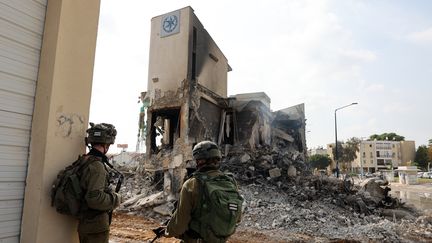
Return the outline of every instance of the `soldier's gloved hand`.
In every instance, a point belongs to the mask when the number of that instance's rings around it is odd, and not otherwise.
[[[115,192],[114,191],[111,186],[110,184],[109,186],[105,187],[104,192],[109,193]]]
[[[112,193],[114,200],[114,207],[118,207],[122,202],[123,199],[120,193],[112,192]]]

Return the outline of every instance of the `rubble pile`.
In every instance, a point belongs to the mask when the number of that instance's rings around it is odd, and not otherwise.
[[[422,215],[414,209],[403,204],[397,199],[389,195],[390,190],[385,181],[373,179],[364,180],[360,185],[355,185],[353,179],[348,177],[341,179],[313,175],[305,162],[304,120],[293,115],[302,112],[294,112],[287,110],[273,114],[267,112],[257,113],[251,112],[263,107],[260,103],[246,102],[241,112],[238,113],[239,133],[237,145],[224,144],[221,149],[224,155],[220,170],[232,173],[239,183],[240,190],[245,199],[243,207],[244,213],[239,229],[245,231],[266,232],[266,234],[276,235],[280,241],[288,241],[305,240],[305,238],[294,238],[300,235],[316,241],[329,241],[374,242],[426,242],[432,240],[432,217]],[[174,208],[174,198],[169,196],[181,187],[181,181],[177,175],[186,171],[189,167],[183,168],[172,166],[165,170],[144,171],[138,165],[136,169],[129,167],[121,168],[127,171],[125,183],[121,191],[126,200],[120,207],[118,211],[142,216],[164,222],[168,219]],[[162,164],[181,164],[185,149],[177,144],[172,153],[179,153],[171,159],[167,156]],[[155,159],[160,159],[162,153],[158,153]],[[251,117],[255,117],[254,122],[250,125]]]
[[[121,167],[120,170],[125,177],[121,187],[120,192],[122,196],[124,202],[120,206],[119,211],[124,211],[126,207],[130,207],[133,203],[130,202],[136,202],[140,199],[146,197],[162,190],[162,179],[156,177],[150,173],[132,173],[128,171],[121,170]]]
[[[304,161],[304,155],[295,149],[281,150],[276,146],[272,147],[268,146],[264,146],[258,150],[246,150],[243,148],[238,148],[234,147],[230,148],[230,152],[221,164],[221,170],[228,171],[234,174],[237,180],[248,182],[252,182],[256,180],[263,179],[274,181],[286,181],[294,178],[298,175],[306,175],[310,174]]]
[[[250,230],[284,232],[283,235],[295,235],[302,234],[314,237],[316,239],[322,238],[334,240],[351,240],[361,242],[368,242],[372,241],[381,242],[430,242],[432,238],[432,217],[422,216],[414,209],[401,204],[393,204],[391,208],[387,208],[380,200],[377,204],[372,199],[376,199],[371,189],[362,188],[347,192],[339,180],[311,176],[279,186],[266,183],[254,183],[241,186],[241,191],[245,199],[244,209],[245,213],[240,228]],[[358,206],[359,203],[364,205],[367,210],[363,212]],[[369,185],[378,184],[370,180]],[[418,222],[423,222],[420,226]]]
[[[243,207],[244,213],[239,230],[275,233],[283,241],[296,240],[298,235],[305,235],[314,239],[337,240],[349,240],[355,242],[430,242],[432,238],[432,216],[421,215],[418,211],[401,203],[397,199],[389,197],[387,188],[382,182],[371,179],[365,181],[360,185],[348,185],[350,180],[340,180],[323,176],[304,175],[302,176],[269,178],[257,164],[259,156],[251,152],[249,161],[260,169],[252,171],[248,166],[244,166],[245,170],[250,171],[252,176],[240,177],[240,191],[245,199]],[[120,192],[128,199],[123,203],[118,211],[155,219],[161,222],[165,221],[174,207],[172,202],[166,202],[161,185],[160,178],[151,173],[126,174],[125,182]],[[238,175],[245,175],[239,167],[232,171]],[[307,174],[299,170],[296,174]],[[295,161],[290,161],[292,165],[297,165]]]

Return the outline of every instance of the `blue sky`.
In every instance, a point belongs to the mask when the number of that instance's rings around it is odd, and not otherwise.
[[[307,143],[309,148],[323,146],[334,141],[334,109],[356,101],[360,104],[337,111],[338,119],[338,138],[345,140],[353,136],[365,138],[374,133],[395,132],[420,145],[432,138],[432,118],[430,93],[432,89],[432,1],[421,0],[403,1],[330,0],[208,1],[191,1],[171,0],[155,2],[135,0],[102,0],[96,55],[90,121],[114,123],[119,131],[117,143],[128,143],[130,152],[135,149],[139,105],[137,104],[139,93],[146,90],[147,80],[150,24],[151,18],[186,6],[190,6],[228,59],[233,71],[228,74],[228,94],[264,91],[271,99],[271,109],[276,110],[305,102],[307,123]]]

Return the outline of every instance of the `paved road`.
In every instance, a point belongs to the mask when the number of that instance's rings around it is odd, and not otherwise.
[[[396,183],[391,183],[390,187],[393,190],[389,193],[394,196],[399,197],[402,201],[415,206],[420,209],[426,210],[432,212],[432,185],[431,183],[415,185],[407,185]]]

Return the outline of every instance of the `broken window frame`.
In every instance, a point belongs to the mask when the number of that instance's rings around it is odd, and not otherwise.
[[[173,150],[174,145],[174,141],[180,137],[180,113],[181,107],[175,107],[173,108],[167,108],[155,110],[151,112],[150,143],[151,148],[150,150],[151,154],[155,154],[159,153],[163,149]],[[159,137],[158,131],[160,133],[164,133],[168,132],[169,139],[168,143],[160,143],[159,145],[157,140],[160,136]],[[156,123],[159,116],[162,120],[161,129],[157,129]],[[168,131],[162,129],[168,124]],[[162,138],[163,140],[164,134],[162,134]]]

